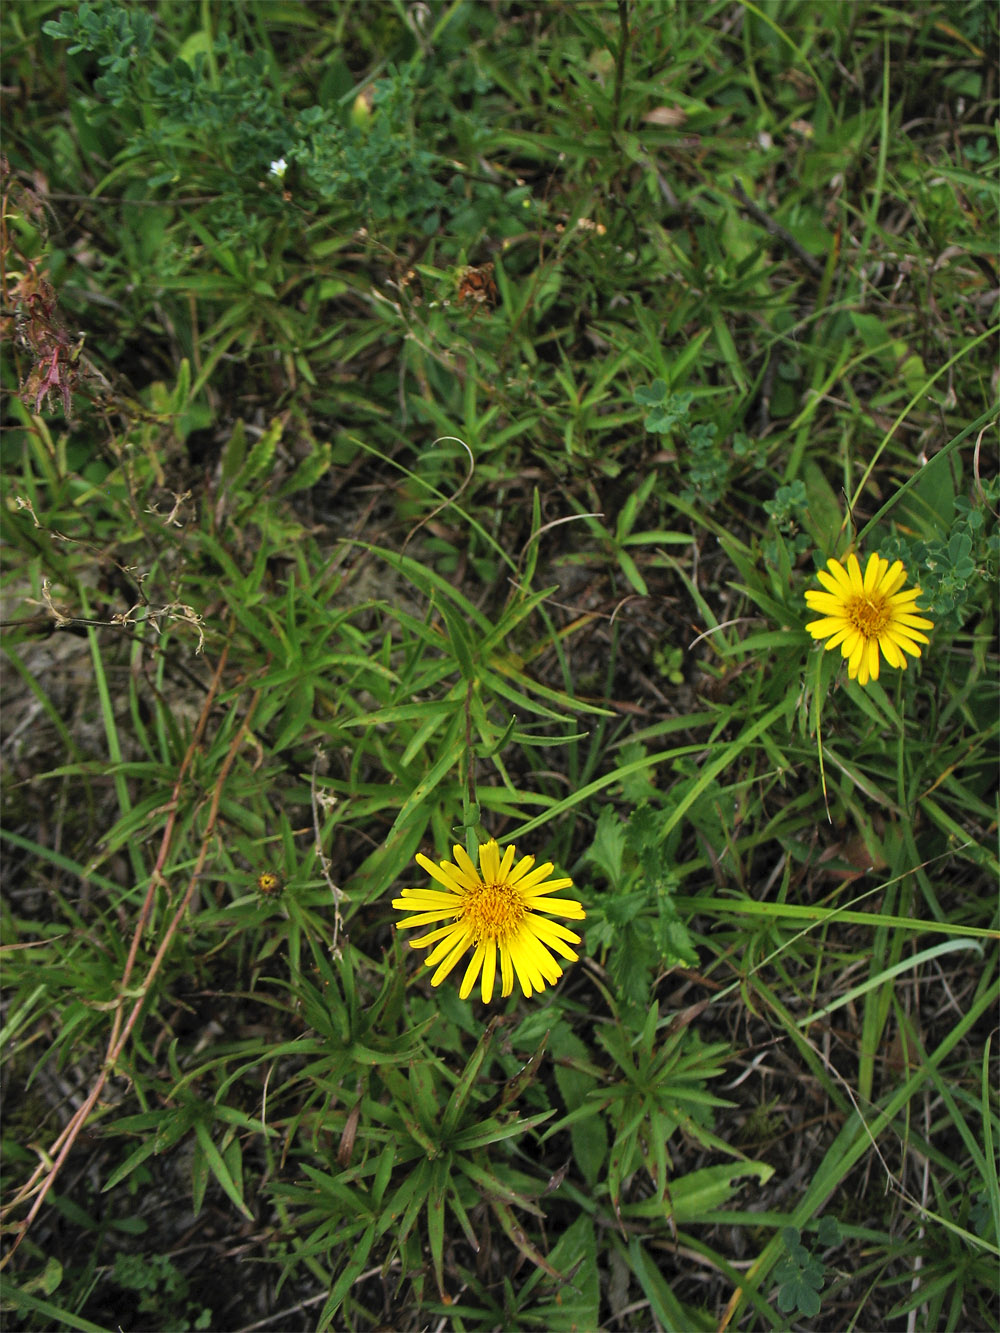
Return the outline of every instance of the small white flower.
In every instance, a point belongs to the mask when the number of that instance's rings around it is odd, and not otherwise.
[[[280,179],[283,179],[287,169],[287,164],[284,158],[280,158],[271,162],[270,167],[270,173]]]

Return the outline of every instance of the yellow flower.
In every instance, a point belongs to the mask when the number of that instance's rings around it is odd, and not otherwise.
[[[901,591],[907,575],[903,565],[898,559],[890,568],[888,560],[874,553],[869,558],[863,578],[857,556],[852,553],[847,557],[847,569],[836,559],[827,560],[827,571],[819,570],[817,576],[825,591],[807,590],[804,598],[811,609],[823,617],[806,624],[806,630],[817,640],[827,639],[826,651],[839,646],[843,657],[847,659],[849,676],[863,686],[879,677],[880,651],[891,667],[905,669],[907,665],[905,654],[920,657],[919,643],[927,644],[930,640],[919,631],[933,629],[933,623],[915,614],[919,587]]]
[[[576,900],[550,897],[553,892],[573,885],[570,878],[547,879],[554,867],[548,862],[534,868],[535,857],[525,856],[515,864],[515,846],[509,845],[501,856],[495,839],[479,846],[479,872],[462,846],[454,846],[455,864],[444,860],[438,864],[418,853],[416,862],[442,887],[408,888],[391,905],[398,910],[416,913],[396,925],[401,929],[441,922],[448,923],[409,943],[414,948],[433,946],[424,964],[436,968],[430,982],[437,987],[469,949],[473,950],[458,993],[467,999],[481,973],[482,1001],[490,1003],[495,989],[497,950],[500,956],[501,993],[504,998],[512,994],[515,972],[526,997],[556,982],[563,972],[552,951],[573,962],[578,957],[568,945],[580,943],[580,937],[561,924],[538,914],[544,912],[578,920],[586,917],[582,907]]]

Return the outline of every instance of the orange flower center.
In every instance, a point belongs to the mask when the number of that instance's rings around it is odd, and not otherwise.
[[[891,610],[885,598],[880,596],[871,598],[866,595],[852,598],[845,607],[847,619],[868,639],[880,639],[892,620]]]
[[[514,887],[505,882],[490,884],[481,884],[468,892],[465,897],[462,916],[464,921],[471,929],[477,944],[485,939],[500,941],[506,940],[514,933],[526,914],[524,903]]]

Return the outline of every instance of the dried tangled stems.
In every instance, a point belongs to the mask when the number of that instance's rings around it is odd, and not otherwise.
[[[254,692],[222,764],[211,793],[208,815],[195,864],[183,895],[162,936],[144,981],[137,987],[131,981],[142,937],[150,915],[156,890],[167,885],[164,870],[169,857],[186,776],[202,744],[227,661],[228,643],[223,649],[167,807],[168,817],[155,864],[150,874],[146,895],[136,924],[119,987],[120,998],[115,1010],[102,1068],[87,1097],[42,1157],[29,1179],[0,1212],[4,1222],[31,1200],[29,1212],[17,1230],[14,1244],[0,1262],[0,1269],[7,1264],[30,1228],[97,1103],[139,1019],[142,1007],[192,900],[214,840],[220,803],[227,777],[247,736],[261,691]],[[139,996],[126,1016],[126,995],[139,989]],[[231,715],[240,713],[241,695],[232,702]]]

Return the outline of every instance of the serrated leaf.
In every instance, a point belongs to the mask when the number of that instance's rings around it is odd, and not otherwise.
[[[332,444],[325,442],[316,447],[296,468],[282,484],[277,493],[278,498],[283,498],[300,491],[311,489],[331,466],[332,456]]]
[[[607,1128],[603,1118],[595,1113],[587,1118],[582,1118],[570,1126],[570,1137],[575,1160],[585,1181],[592,1188],[599,1182],[608,1154],[608,1137]]]
[[[623,860],[626,843],[626,831],[614,809],[609,805],[604,805],[598,820],[592,845],[584,854],[583,861],[591,861],[604,873],[613,887],[618,887],[624,879]]]
[[[533,1307],[532,1314],[549,1333],[588,1333],[600,1326],[600,1274],[593,1218],[583,1213],[564,1231],[548,1256],[550,1263],[566,1275],[552,1300],[542,1308]]]
[[[276,418],[252,447],[242,470],[242,479],[247,482],[259,476],[270,468],[279,442],[283,433],[283,422]]]

